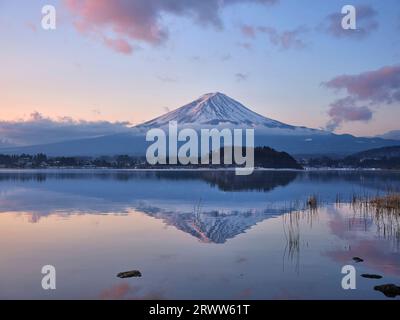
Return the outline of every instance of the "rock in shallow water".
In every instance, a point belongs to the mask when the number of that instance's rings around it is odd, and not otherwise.
[[[400,287],[393,284],[386,284],[382,285],[376,286],[375,285],[374,290],[382,292],[385,296],[392,298],[397,297],[395,296],[400,295]]]
[[[374,274],[363,274],[360,276],[365,278],[372,279],[381,279],[382,277],[382,276]]]
[[[122,278],[140,277],[142,276],[141,272],[137,270],[131,270],[133,271],[128,271],[119,273],[118,272],[117,277]]]

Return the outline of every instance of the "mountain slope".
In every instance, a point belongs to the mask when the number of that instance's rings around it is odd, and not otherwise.
[[[399,140],[400,140],[400,130],[392,130],[394,131],[390,131],[382,135],[378,136],[378,137],[386,139]]]
[[[372,149],[364,151],[351,155],[350,157],[354,158],[363,159],[377,159],[388,158],[386,159],[395,158],[400,158],[400,145],[395,146],[387,147]]]
[[[203,95],[198,99],[190,103],[168,113],[157,118],[140,125],[140,127],[150,127],[167,125],[171,121],[176,121],[180,124],[213,125],[232,124],[236,126],[241,125],[246,125],[251,127],[260,125],[272,128],[281,128],[292,129],[292,126],[262,116],[254,112],[235,100],[221,93],[217,92]]]
[[[289,125],[272,119],[267,118],[252,111],[240,103],[225,95],[217,92],[204,95],[198,99],[184,106],[159,117],[132,128],[131,132],[104,136],[95,138],[77,140],[43,145],[14,148],[1,148],[0,153],[11,154],[17,154],[26,153],[30,154],[45,153],[50,156],[94,156],[124,154],[135,155],[144,155],[150,143],[145,141],[146,132],[152,128],[163,128],[167,133],[169,121],[177,121],[180,128],[190,127],[197,130],[204,128],[231,129],[238,128],[242,129],[251,128],[255,130],[255,146],[268,146],[278,151],[304,155],[313,154],[330,154],[347,155],[364,150],[394,145],[398,145],[398,141],[375,138],[360,138],[349,135],[337,135],[326,131]]]

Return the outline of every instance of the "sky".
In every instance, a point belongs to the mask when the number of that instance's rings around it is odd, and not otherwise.
[[[124,131],[130,125],[138,124],[181,106],[208,92],[223,92],[264,116],[290,124],[330,130],[339,133],[348,133],[360,136],[372,136],[399,129],[400,107],[400,2],[396,0],[371,1],[357,0],[202,0],[31,0],[0,0],[0,64],[0,143],[27,143],[25,135],[44,135],[48,141],[56,140],[72,131],[84,136]],[[357,30],[341,29],[342,7],[349,3],[357,8]],[[56,10],[56,30],[42,29],[42,8],[46,5],[53,5]]]

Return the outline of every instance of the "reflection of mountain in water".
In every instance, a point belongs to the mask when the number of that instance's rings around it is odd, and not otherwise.
[[[193,212],[183,212],[165,211],[159,208],[142,206],[137,209],[154,218],[163,220],[165,224],[176,227],[178,229],[197,238],[202,242],[207,243],[215,243],[222,244],[240,234],[244,233],[263,220],[268,219],[280,214],[287,212],[287,210],[281,209],[272,209],[244,211],[232,211],[228,212],[220,211],[214,211],[202,212],[200,206],[196,207]]]
[[[213,170],[195,171],[122,171],[96,170],[70,170],[66,171],[48,170],[44,171],[0,171],[0,212],[16,212],[32,214],[32,221],[38,221],[40,217],[53,214],[67,215],[74,214],[115,214],[128,213],[136,210],[158,219],[205,242],[223,243],[248,230],[258,223],[273,216],[287,212],[304,204],[310,195],[316,194],[321,201],[334,202],[339,192],[344,200],[347,194],[349,200],[355,192],[364,192],[375,195],[377,191],[400,187],[400,173],[385,171],[377,172],[355,171],[304,172],[294,171],[256,171],[250,176],[236,176],[234,171]]]
[[[52,180],[77,180],[88,179],[124,181],[157,180],[165,180],[180,181],[197,180],[204,181],[213,186],[217,186],[220,190],[227,191],[269,191],[279,186],[286,186],[295,179],[300,172],[296,171],[255,171],[251,176],[237,176],[233,170],[225,170],[216,171],[212,170],[200,171],[124,171],[98,170],[100,171],[86,170],[70,170],[63,172],[50,171],[48,172],[44,171],[40,172],[36,171],[0,172],[0,181],[16,181],[27,182],[31,181],[40,182],[45,182],[47,179]]]

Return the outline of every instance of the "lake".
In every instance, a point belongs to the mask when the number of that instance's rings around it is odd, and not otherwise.
[[[349,203],[354,195],[373,196],[387,192],[400,190],[400,172],[377,171],[256,171],[250,176],[237,176],[231,171],[160,171],[60,170],[35,171],[1,170],[0,176],[0,299],[389,299],[374,289],[375,285],[390,283],[400,285],[400,216],[381,215],[356,209]],[[53,265],[56,269],[57,290],[43,290],[41,269],[45,265]],[[356,290],[343,290],[341,284],[343,276],[341,269],[346,265],[353,265],[356,269]],[[116,276],[119,272],[139,269],[143,277],[122,279]],[[306,203],[309,196],[315,196],[322,205],[318,210],[307,210]],[[366,279],[360,276],[364,273],[382,275],[382,279]],[[364,261],[359,263],[353,262],[352,257],[361,257]]]

